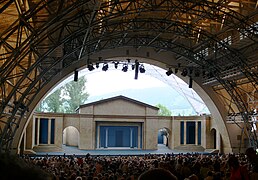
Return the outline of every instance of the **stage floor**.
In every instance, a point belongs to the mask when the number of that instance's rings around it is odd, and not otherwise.
[[[138,150],[134,149],[130,150],[126,149],[108,149],[88,150],[81,150],[76,147],[69,146],[65,146],[65,144],[62,148],[54,152],[55,151],[48,152],[47,149],[45,149],[41,151],[40,150],[36,151],[36,155],[47,155],[45,154],[52,155],[64,155],[64,153],[67,155],[85,155],[89,153],[91,155],[109,156],[116,155],[135,155],[154,154],[163,154],[172,153],[176,154],[183,153],[200,153],[205,154],[208,152],[195,152],[189,151],[183,150],[185,151],[179,150],[173,150],[169,149],[164,145],[158,145],[158,149],[156,150]]]

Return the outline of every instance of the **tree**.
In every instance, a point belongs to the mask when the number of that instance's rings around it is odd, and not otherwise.
[[[53,112],[58,113],[56,112],[67,113],[74,113],[76,109],[88,99],[89,95],[85,90],[86,88],[85,83],[86,85],[86,80],[84,77],[80,77],[77,82],[73,81],[70,82],[61,87],[51,94],[41,102],[40,106],[35,110],[38,112]]]
[[[165,106],[161,104],[158,104],[155,106],[159,108],[159,110],[158,114],[161,116],[171,116],[172,114],[172,112]]]
[[[56,113],[59,112],[63,112],[63,110],[64,110],[62,106],[63,102],[63,99],[61,97],[62,87],[58,89],[44,99],[43,100],[40,104],[40,106],[35,110],[38,112],[52,112]]]
[[[77,82],[73,81],[70,82],[65,85],[64,86],[63,93],[64,91],[64,98],[65,112],[69,113],[73,113],[80,105],[84,104],[87,99],[88,99],[89,95],[85,90],[86,88],[85,83],[86,85],[86,80],[84,77],[80,77]]]

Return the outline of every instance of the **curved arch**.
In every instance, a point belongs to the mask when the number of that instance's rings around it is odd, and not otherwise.
[[[212,128],[210,132],[211,136],[211,143],[210,141],[211,145],[211,148],[214,149],[218,149],[217,144],[217,132],[215,128]]]
[[[246,36],[251,40],[250,47],[255,46],[254,32],[248,30],[257,17],[258,11],[250,12],[243,15],[223,3],[219,4],[210,2],[181,2],[165,1],[159,4],[142,1],[137,2],[131,1],[122,1],[119,7],[116,2],[94,3],[90,1],[66,2],[64,6],[59,5],[64,1],[52,0],[47,3],[41,1],[31,9],[25,9],[21,16],[17,16],[14,22],[2,31],[0,46],[6,50],[0,52],[4,59],[0,72],[1,80],[1,104],[0,113],[4,115],[1,119],[3,123],[0,144],[1,149],[11,150],[13,140],[17,141],[16,135],[21,133],[31,112],[38,100],[37,96],[42,97],[42,89],[50,90],[49,85],[60,80],[75,69],[84,66],[88,57],[95,63],[98,59],[92,57],[103,53],[107,50],[112,50],[116,47],[129,47],[142,51],[143,47],[152,49],[153,54],[157,56],[157,51],[170,51],[170,58],[165,61],[160,58],[155,58],[149,53],[142,56],[136,53],[130,56],[145,58],[147,63],[151,64],[150,58],[159,63],[159,67],[175,67],[175,63],[179,61],[185,67],[206,68],[214,77],[206,79],[218,81],[232,97],[240,112],[248,112],[248,108],[233,82],[223,79],[228,73],[228,68],[232,70],[234,65],[238,71],[250,81],[253,88],[257,88],[255,84],[258,80],[256,73],[252,74],[247,61],[243,50],[243,55],[239,57],[239,52],[222,41],[226,34],[239,34],[243,29],[247,31]],[[195,88],[209,104],[209,109],[213,114],[223,134],[228,135],[224,121],[226,113],[211,86],[205,87],[201,85],[202,79],[195,78],[195,82],[200,85]],[[197,20],[189,19],[189,22],[178,18],[181,11],[182,15],[187,12],[191,13]],[[220,24],[218,25],[203,26],[207,19]],[[206,46],[211,53],[207,56],[201,52]],[[1,8],[1,13],[13,3],[12,2]],[[202,13],[196,13],[195,8],[205,9]],[[127,51],[120,57],[128,56]],[[30,21],[38,18],[43,21]],[[243,116],[244,120],[248,120],[248,116]],[[230,150],[230,142],[228,138],[225,143],[229,143]],[[50,5],[57,8],[49,9]],[[18,43],[12,43],[14,38]],[[15,142],[13,147],[17,147],[17,142]],[[245,18],[248,13],[249,20]],[[121,19],[121,14],[125,15]],[[221,25],[226,27],[221,29]],[[219,44],[222,48],[218,49]]]
[[[158,130],[158,144],[163,144],[167,146],[169,146],[169,138],[171,135],[171,130],[166,127],[164,127]],[[163,138],[165,137],[166,139]]]
[[[79,144],[80,134],[78,130],[78,129],[73,126],[68,126],[64,128],[63,132],[62,136],[63,134],[63,140],[62,144],[65,145],[70,146],[74,146],[79,147]]]
[[[196,91],[206,104],[209,109],[211,113],[215,118],[214,119],[220,131],[225,134],[224,138],[225,146],[225,151],[231,151],[230,141],[227,130],[223,118],[226,115],[221,113],[225,110],[218,100],[216,94],[213,94],[213,91],[204,87],[204,88],[198,85],[198,82],[193,82],[196,84],[192,87]],[[145,52],[143,49],[140,53],[136,50],[133,51],[133,48],[130,48],[130,52],[131,58],[136,58],[141,61],[146,63],[147,62],[157,65],[162,68],[166,68],[166,64],[161,62],[167,59],[170,59],[171,53],[168,52],[163,54],[157,53],[151,48],[147,48]],[[52,89],[62,80],[66,77],[73,73],[74,69],[81,67],[85,67],[86,63],[84,60],[80,60],[78,63],[68,67],[68,68],[63,69],[61,73],[53,78],[46,86],[42,88],[34,99],[33,104],[33,109],[38,102],[42,99],[44,95]],[[129,49],[127,47],[123,48],[119,48],[108,51],[107,50],[100,53],[100,54],[107,59],[122,58],[126,58],[122,56],[123,52],[127,52],[125,51]],[[149,59],[145,57],[143,57],[147,51],[151,52],[153,58]],[[178,76],[187,82],[187,77],[182,77],[179,72]],[[25,127],[25,124],[21,123],[21,127]],[[19,132],[17,132],[17,137],[19,140]],[[99,53],[94,55],[99,56]],[[124,49],[124,51],[121,50]]]

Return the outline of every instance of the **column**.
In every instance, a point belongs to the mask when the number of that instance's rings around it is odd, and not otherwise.
[[[37,145],[39,145],[40,129],[40,118],[35,119],[37,120]]]
[[[195,124],[195,145],[198,145],[198,121],[196,121]]]
[[[187,133],[186,135],[187,128],[186,121],[184,121],[184,145],[186,145],[186,140],[187,136],[186,138]]]
[[[105,139],[106,137],[105,144],[105,148],[109,147],[108,146],[108,128],[106,128],[106,132],[105,136],[106,134]]]
[[[46,144],[51,144],[51,119],[48,119],[48,143]]]
[[[100,126],[98,124],[97,129],[97,148],[100,148]]]
[[[139,126],[138,124],[138,136],[137,141],[138,143],[137,148],[139,149],[141,146],[141,144],[143,136],[141,136],[142,126],[141,125]]]
[[[134,147],[133,146],[133,130],[134,129],[130,128],[130,148]]]

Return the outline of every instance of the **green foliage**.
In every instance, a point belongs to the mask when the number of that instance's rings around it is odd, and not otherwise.
[[[72,81],[64,86],[64,96],[68,98],[65,98],[64,100],[65,108],[65,112],[72,113],[76,112],[74,111],[80,106],[78,105],[84,104],[87,99],[88,99],[89,95],[85,90],[86,86],[85,87],[86,81],[87,80],[83,77],[81,78],[79,78],[77,82],[73,81]]]
[[[40,106],[35,110],[38,112],[45,112],[64,113],[74,113],[76,109],[88,99],[89,95],[85,90],[86,88],[85,83],[86,85],[86,80],[84,77],[80,77],[77,82],[72,81],[66,84],[51,94],[41,102]]]
[[[36,112],[55,112],[55,113],[59,112],[63,112],[63,108],[62,106],[63,102],[63,98],[61,98],[62,89],[63,89],[62,87],[58,89],[44,99],[43,100],[40,104],[40,105],[36,110]]]
[[[172,112],[165,106],[161,104],[158,104],[155,106],[159,108],[159,110],[158,114],[161,116],[171,116],[172,114]]]

